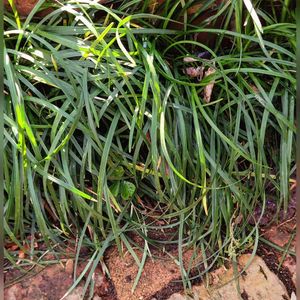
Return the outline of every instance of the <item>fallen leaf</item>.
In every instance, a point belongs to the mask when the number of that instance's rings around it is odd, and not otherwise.
[[[254,85],[249,84],[251,85],[250,86],[252,90],[255,94],[258,94],[259,92],[258,88]]]
[[[190,62],[194,62],[199,61],[199,60],[192,57],[185,57],[184,56],[183,61],[189,63]]]
[[[151,143],[151,138],[150,133],[151,132],[147,131],[146,136],[147,141],[150,143]]]
[[[137,195],[137,202],[142,205],[143,205],[142,199]]]
[[[213,81],[206,86],[205,85],[204,92],[204,99],[206,103],[208,103],[210,102],[213,89],[215,83],[214,79]],[[204,78],[214,73],[215,73],[215,69],[211,67],[209,67],[209,68],[205,73]]]
[[[170,174],[170,169],[168,164],[166,164],[166,176],[169,176]]]
[[[189,67],[184,70],[184,73],[190,77],[192,78],[196,78],[200,81],[202,80],[204,71],[204,67],[200,67],[200,66],[196,68],[194,67]]]
[[[236,218],[234,222],[235,226],[236,225],[240,224],[243,219],[243,215],[241,214],[239,214]]]
[[[159,170],[161,163],[162,159],[161,156],[159,156],[157,164],[157,168],[155,169]]]
[[[91,226],[89,225],[87,226],[89,234],[92,240],[94,237],[94,232]]]
[[[20,259],[24,259],[25,257],[25,252],[21,250],[19,250],[19,253],[18,258]]]
[[[26,257],[26,251],[29,251],[30,250],[30,246],[28,245],[24,242],[23,243],[23,249],[20,249],[19,252],[17,264],[21,262],[20,261]]]
[[[163,1],[161,0],[157,1],[159,0],[153,0],[151,1],[150,1],[149,5],[149,9],[151,14],[155,14],[154,13],[158,7],[162,4]]]
[[[187,9],[187,13],[190,15],[198,13],[203,6],[204,4],[202,3],[198,3],[200,4],[195,4],[190,7]]]
[[[5,246],[5,248],[9,251],[15,251],[20,248],[19,247],[17,244],[13,243],[7,243]]]

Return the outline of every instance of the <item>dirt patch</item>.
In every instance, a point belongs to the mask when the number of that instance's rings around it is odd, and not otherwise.
[[[190,281],[194,287],[193,291],[195,296],[201,294],[201,298],[185,298],[180,294],[184,289],[181,279],[180,269],[178,263],[178,250],[173,243],[166,247],[156,247],[149,245],[154,259],[147,257],[137,288],[132,294],[132,287],[138,272],[138,265],[130,253],[126,252],[121,256],[115,246],[109,248],[105,256],[105,261],[111,276],[109,280],[103,273],[101,267],[97,267],[93,275],[94,283],[94,291],[93,300],[153,300],[180,299],[208,299],[212,300],[219,299],[228,300],[222,296],[227,295],[236,287],[218,288],[224,281],[225,271],[228,282],[233,274],[230,264],[226,264],[219,269],[215,265],[208,275],[209,281],[205,282],[211,288],[206,290],[199,273],[205,270],[200,252],[195,257],[193,249],[184,251],[183,259],[185,270],[190,265],[189,278],[195,278]],[[5,299],[9,300],[30,299],[36,300],[41,299],[57,300],[61,298],[73,283],[74,260],[63,254],[60,263],[46,268],[36,267],[21,281],[5,289]],[[269,276],[279,278],[280,285],[285,291],[280,299],[288,299],[295,290],[295,257],[289,254],[283,257],[283,253],[260,242],[257,253],[262,259],[268,268],[264,271],[264,266],[257,271],[253,265],[248,269],[253,271],[251,277],[258,276],[267,287]],[[261,230],[263,237],[282,247],[290,246],[293,251],[295,247],[295,242],[291,235],[295,228],[295,218],[271,227],[266,227]],[[248,270],[240,276],[240,282],[245,282],[241,286],[241,299],[262,299],[248,290],[246,282],[249,277]],[[139,261],[141,261],[143,254],[138,248],[144,248],[144,239],[137,235],[131,234],[134,250]],[[175,233],[172,229],[163,233],[154,229],[150,234],[153,240],[165,242]],[[82,281],[69,296],[64,299],[68,300],[82,300],[82,292],[86,279],[85,275]],[[5,273],[6,284],[22,275],[21,271],[15,269]],[[82,272],[89,258],[88,252],[83,251],[82,260],[77,270],[77,277]],[[67,254],[74,256],[74,248],[68,247]],[[285,258],[279,271],[281,257]],[[240,267],[245,263],[242,255]],[[47,259],[54,260],[54,256],[50,255]],[[42,250],[42,245],[37,245],[38,249]],[[250,285],[257,286],[258,282]],[[263,298],[269,300],[276,298]]]
[[[155,259],[147,258],[137,286],[134,292],[132,292],[132,288],[139,269],[136,262],[130,253],[125,253],[123,257],[120,256],[117,249],[114,247],[108,251],[106,258],[106,263],[110,271],[111,277],[117,292],[118,300],[135,300],[150,299],[154,297],[157,299],[166,299],[165,297],[183,289],[182,283],[180,282],[181,278],[180,269],[176,261],[179,252],[173,250],[167,254],[165,253]],[[199,252],[198,257],[193,257],[193,250],[186,250],[183,255],[184,265],[186,269],[192,260],[192,265],[198,263],[201,256]],[[135,252],[138,259],[142,261],[143,252],[136,250]],[[159,295],[155,294],[158,291],[163,291]],[[177,280],[179,282],[173,282]]]
[[[174,279],[171,281],[165,286],[160,290],[155,292],[152,296],[147,299],[148,300],[163,300],[167,299],[171,296],[170,300],[174,300],[178,298],[179,292],[182,292],[184,289],[183,285],[181,281],[181,277],[177,277],[179,278]],[[203,282],[202,278],[203,277],[198,275],[203,272],[205,268],[203,264],[201,264],[194,268],[192,269],[190,273],[191,282],[192,286],[201,284]],[[216,270],[216,275],[218,272],[217,265],[215,265],[211,268],[210,272],[212,272]],[[212,263],[208,260],[208,264]]]
[[[28,300],[31,299],[41,299],[56,300],[61,298],[72,284],[73,283],[72,276],[66,272],[64,268],[60,265],[54,265],[43,270],[41,269],[36,269],[37,274],[18,283],[9,288],[5,289],[5,299],[9,300],[20,299]]]
[[[106,263],[110,271],[112,280],[108,280],[99,267],[93,275],[95,286],[93,300],[172,300],[194,299],[211,300],[235,300],[237,296],[235,283],[230,283],[222,287],[226,282],[231,280],[234,274],[231,266],[218,268],[209,273],[209,281],[202,283],[201,276],[192,281],[194,297],[183,296],[178,293],[183,291],[180,270],[175,261],[169,255],[176,257],[177,252],[166,254],[153,260],[147,259],[138,285],[134,293],[130,292],[138,270],[137,264],[129,253],[125,253],[123,259],[119,254],[116,248],[112,246],[106,258]],[[292,281],[290,272],[284,268],[277,272],[278,260],[273,248],[261,246],[257,251],[263,258],[255,257],[254,261],[243,275],[239,278],[240,282],[242,299],[249,299],[258,300],[288,299],[295,289]],[[5,299],[10,300],[39,300],[57,300],[62,297],[73,283],[73,270],[74,264],[71,258],[62,263],[50,266],[44,269],[35,268],[36,275],[11,286],[5,290]],[[81,300],[85,277],[76,289],[64,299],[68,300]],[[244,265],[248,262],[250,254],[245,254],[239,260],[239,271],[241,271]],[[185,268],[192,258],[193,251],[189,250],[184,253]],[[7,280],[20,275],[20,271],[16,270],[5,275]],[[87,260],[78,266],[77,276],[81,273],[87,262]],[[190,271],[190,276],[196,276],[204,267]],[[142,260],[142,252],[136,251],[137,257]],[[276,294],[276,298],[268,296],[271,292]],[[208,284],[209,288],[207,290],[204,284]],[[199,253],[199,260],[202,258]]]
[[[5,289],[5,300],[56,300],[61,299],[72,285],[74,281],[73,278],[74,264],[71,258],[60,264],[51,265],[45,268],[35,268],[30,277],[29,276],[25,277],[19,282]],[[116,297],[114,286],[103,273],[100,267],[98,266],[93,274],[94,286],[94,292],[93,299],[110,300],[118,299]],[[86,278],[84,277],[80,284],[64,299],[69,300],[83,300],[83,288]],[[11,281],[21,275],[20,271],[12,271],[7,273],[5,278],[6,282]],[[87,263],[87,261],[78,264],[76,274],[77,278],[83,271]]]

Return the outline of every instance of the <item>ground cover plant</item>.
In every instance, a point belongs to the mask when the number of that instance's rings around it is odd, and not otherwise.
[[[277,208],[272,222],[280,218],[280,211],[287,212],[290,195],[290,186],[295,169],[295,16],[290,1],[224,1],[215,6],[214,1],[108,1],[104,3],[84,0],[48,3],[41,0],[26,18],[21,18],[11,1],[12,12],[5,12],[5,58],[4,65],[5,121],[4,159],[5,216],[4,223],[7,241],[13,242],[31,258],[20,261],[19,268],[38,260],[41,264],[43,252],[34,250],[34,239],[43,240],[50,249],[53,245],[77,240],[77,261],[81,247],[86,246],[91,250],[91,256],[85,290],[92,286],[92,273],[110,245],[116,245],[121,252],[127,249],[134,257],[139,269],[133,288],[137,285],[145,262],[155,248],[163,249],[171,245],[178,246],[178,261],[185,286],[190,285],[190,269],[184,268],[182,261],[183,250],[190,248],[202,253],[206,273],[214,265],[228,259],[233,260],[247,248],[255,253],[259,240],[259,225],[272,198]],[[152,234],[156,229],[168,231],[168,238],[161,240]],[[6,259],[14,265],[18,251],[5,251]],[[144,245],[135,245],[132,233],[144,237]],[[37,18],[37,12],[48,7],[52,8],[46,16]],[[211,16],[194,24],[198,17],[208,11]],[[144,257],[140,261],[134,252],[140,247]],[[74,279],[74,286],[82,279],[83,275]]]

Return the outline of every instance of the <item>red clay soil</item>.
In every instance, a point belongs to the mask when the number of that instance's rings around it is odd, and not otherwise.
[[[158,300],[167,300],[173,293],[183,291],[183,286],[180,281],[181,275],[178,265],[165,252],[153,260],[147,259],[138,285],[134,293],[131,291],[133,283],[138,271],[137,265],[130,254],[125,252],[122,258],[115,247],[111,247],[106,254],[105,262],[111,275],[111,281],[104,275],[100,267],[97,268],[94,277],[95,281],[94,300],[150,300],[154,298]],[[37,267],[33,270],[38,274],[24,279],[10,287],[5,290],[5,300],[59,300],[73,283],[73,259],[62,259],[61,264],[52,265],[44,269]],[[294,275],[295,277],[295,257],[289,254],[284,261],[282,266],[278,271],[278,267],[282,256],[282,252],[277,251],[272,247],[260,243],[257,253],[265,262],[269,269],[275,273],[285,286],[290,296],[295,290]],[[264,237],[276,243],[280,241],[280,246],[286,246],[288,242],[295,225],[295,217],[284,224],[273,226],[265,230]],[[14,269],[5,273],[5,278],[6,284],[22,274],[19,270]],[[82,282],[72,295],[65,300],[78,300],[82,299],[80,293],[85,282],[85,277]],[[189,250],[184,253],[185,268],[191,259],[193,250]],[[88,261],[88,256],[80,264],[77,273],[78,276]],[[177,249],[172,249],[168,252],[176,258],[178,254]],[[192,281],[192,285],[201,283],[200,277]],[[199,271],[195,269],[191,271],[190,276],[197,275]],[[137,255],[140,261],[143,254],[135,249]],[[290,242],[292,251],[295,246],[295,240]],[[242,295],[243,299],[247,299],[247,295]],[[199,262],[200,254],[198,258],[194,263]]]

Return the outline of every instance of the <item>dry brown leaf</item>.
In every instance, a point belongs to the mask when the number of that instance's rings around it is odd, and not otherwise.
[[[251,89],[252,89],[255,94],[258,94],[259,92],[258,88],[254,85],[252,85],[250,84]]]
[[[183,61],[187,63],[193,62],[195,62],[199,61],[199,60],[192,57],[185,57],[184,56]]]
[[[170,174],[170,169],[168,164],[166,164],[166,176],[169,176]]]
[[[156,10],[162,3],[164,1],[160,0],[159,1],[157,0],[152,0],[151,2],[150,0],[149,6],[149,10],[152,15]]]
[[[187,11],[188,15],[192,15],[198,13],[203,6],[204,4],[202,3],[198,3],[200,4],[195,4],[188,8]]]
[[[159,156],[157,164],[157,168],[156,168],[158,171],[161,165],[162,160],[161,156]]]
[[[26,255],[26,250],[27,252],[30,248],[27,244],[23,243],[23,246],[24,252],[21,248],[19,251],[18,257],[18,261],[15,263],[17,264],[21,263],[22,260],[25,259]]]
[[[234,221],[235,226],[236,225],[240,224],[243,219],[243,215],[241,214],[239,214]]]
[[[202,80],[204,71],[204,67],[200,67],[200,66],[198,67],[189,67],[184,70],[185,74],[192,78],[196,78],[200,81]]]
[[[147,131],[146,136],[147,141],[150,143],[151,143],[151,138],[150,133],[151,132]]]
[[[143,202],[141,198],[137,195],[137,202],[142,205],[143,205]]]
[[[94,237],[94,232],[91,226],[89,224],[87,227],[89,234],[92,240]]]
[[[19,247],[17,244],[13,243],[7,243],[5,246],[5,248],[9,251],[15,251],[20,248]]]
[[[206,86],[205,85],[204,92],[204,99],[206,103],[208,103],[210,102],[213,89],[215,82],[214,80],[211,82]],[[209,67],[209,68],[205,73],[204,78],[214,73],[215,73],[215,69],[211,67]]]
[[[20,259],[24,259],[25,257],[25,252],[24,252],[21,250],[19,250],[19,253],[18,258]]]

